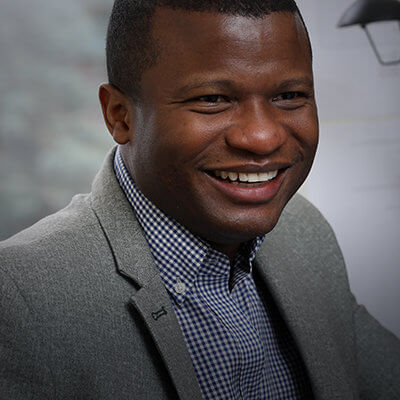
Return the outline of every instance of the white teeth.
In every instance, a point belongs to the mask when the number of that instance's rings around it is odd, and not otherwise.
[[[220,175],[222,179],[227,179],[229,175],[227,172],[223,171],[221,171]]]
[[[273,179],[274,178],[278,175],[278,170],[274,171],[269,172],[269,180]]]
[[[247,182],[248,180],[248,174],[244,173],[239,173],[239,181],[243,182]]]
[[[251,173],[247,174],[248,176],[248,182],[251,182],[252,183],[261,181],[260,177],[259,179],[259,174],[257,173]]]
[[[218,171],[213,171],[216,176],[221,178],[225,180],[229,177],[230,181],[234,182],[238,180],[241,182],[247,182],[251,183],[262,182],[267,182],[272,179],[276,177],[279,171],[278,170],[274,171],[266,172],[254,173],[250,173]]]
[[[231,181],[236,181],[238,178],[238,173],[234,172],[229,172],[228,175]]]

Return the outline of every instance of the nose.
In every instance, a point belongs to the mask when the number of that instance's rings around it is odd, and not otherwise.
[[[284,143],[287,137],[287,133],[285,128],[278,117],[278,111],[273,109],[273,106],[265,103],[265,100],[261,101],[254,101],[249,104],[244,105],[238,114],[235,123],[231,125],[226,132],[225,139],[226,143],[231,147],[253,153],[259,155],[267,155],[272,153],[279,149]]]

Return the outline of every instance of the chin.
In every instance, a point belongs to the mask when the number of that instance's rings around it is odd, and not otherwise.
[[[242,215],[233,219],[229,218],[221,220],[221,215],[219,220],[209,225],[213,227],[207,232],[200,234],[200,236],[211,242],[223,244],[232,244],[245,242],[268,233],[273,230],[279,220],[281,212],[268,213],[266,216],[265,212]]]

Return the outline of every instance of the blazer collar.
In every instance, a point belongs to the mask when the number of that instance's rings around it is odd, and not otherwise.
[[[117,268],[120,273],[133,280],[139,287],[146,286],[158,272],[145,237],[137,220],[134,216],[132,208],[119,185],[114,172],[113,163],[116,147],[114,147],[107,155],[102,167],[96,176],[92,185],[91,199],[93,208],[110,245],[115,259]]]

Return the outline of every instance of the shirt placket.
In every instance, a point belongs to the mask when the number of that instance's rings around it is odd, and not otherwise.
[[[247,312],[243,313],[243,311],[234,300],[229,290],[229,271],[230,267],[227,260],[217,258],[217,261],[208,265],[207,271],[201,270],[198,279],[198,284],[199,292],[208,306],[226,328],[236,344],[236,350],[239,354],[240,364],[240,372],[239,383],[241,394],[241,398],[252,399],[256,399],[260,398],[259,388],[263,386],[261,383],[265,361],[264,350],[259,336],[248,317]],[[243,287],[241,291],[238,295],[247,295]]]

